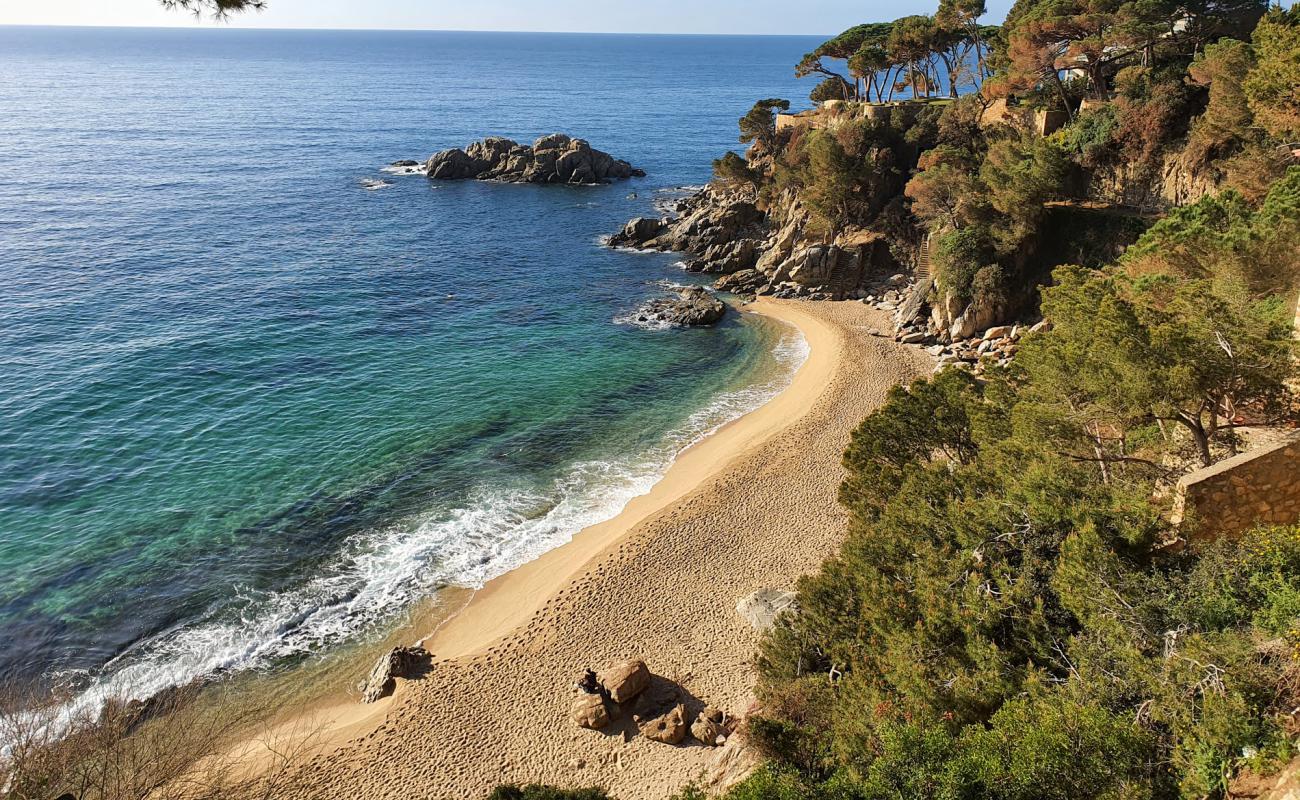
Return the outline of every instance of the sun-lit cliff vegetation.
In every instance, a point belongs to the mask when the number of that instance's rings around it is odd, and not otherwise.
[[[1095,267],[1113,260],[1152,219],[1202,199],[1241,211],[1258,206],[1294,158],[1291,145],[1300,135],[1295,13],[1267,10],[1260,1],[1199,4],[1070,0],[1018,2],[1000,29],[981,25],[982,5],[944,1],[935,14],[853,27],[806,55],[797,67],[798,74],[824,76],[811,96],[839,104],[780,129],[773,120],[783,101],[762,101],[742,121],[748,155],[729,153],[714,165],[720,185],[750,186],[777,223],[793,201],[811,218],[804,232],[832,243],[846,229],[872,229],[888,237],[898,263],[908,265],[927,240],[935,274],[933,327],[941,337],[958,316],[988,324],[1033,310],[1039,286],[1059,264],[1076,262]],[[1240,243],[1235,258],[1255,271],[1247,281],[1255,292],[1290,289],[1297,256],[1261,242]],[[1266,265],[1252,247],[1269,250]]]

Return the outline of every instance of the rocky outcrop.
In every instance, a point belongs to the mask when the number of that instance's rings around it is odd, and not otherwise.
[[[392,693],[396,686],[396,678],[413,678],[430,664],[431,655],[421,647],[398,647],[385,654],[377,661],[364,685],[362,693],[362,702],[369,703],[374,702]]]
[[[725,316],[726,305],[703,287],[693,286],[679,289],[675,297],[659,298],[649,301],[631,316],[631,321],[642,324],[662,325],[703,326],[715,324]]]
[[[728,191],[712,185],[679,202],[671,209],[675,216],[633,219],[607,241],[610,246],[686,253],[685,268],[692,272],[720,275],[714,286],[718,290],[745,294],[822,299],[841,299],[857,297],[873,272],[898,270],[882,233],[854,228],[829,241],[811,240],[807,234],[809,215],[794,192],[786,191],[760,210],[751,191]]]
[[[1155,164],[1129,161],[1120,161],[1114,165],[1091,171],[1086,195],[1091,199],[1111,204],[1161,211],[1174,207],[1193,203],[1205,196],[1215,194],[1221,189],[1223,176],[1213,168],[1190,163],[1187,156],[1181,151],[1170,151]]]
[[[491,137],[474,143],[463,149],[456,148],[436,153],[425,162],[425,174],[432,179],[445,180],[479,179],[505,182],[551,184],[597,184],[646,175],[643,171],[592,147],[587,141],[558,133],[539,138],[530,146],[500,137]]]
[[[643,248],[649,242],[657,237],[665,229],[665,222],[659,219],[640,217],[629,221],[619,233],[610,238],[609,245],[639,248]]]
[[[715,260],[730,259],[731,264],[743,264],[746,257],[743,251],[747,248],[754,250],[766,236],[765,215],[745,196],[723,192],[711,186],[677,203],[675,210],[679,216],[654,221],[642,218],[633,220],[607,242],[611,246],[691,253],[696,255],[692,269],[703,272],[728,272],[725,266],[712,266]],[[744,239],[754,240],[752,244],[744,245],[738,243]],[[748,263],[728,271],[753,265]]]

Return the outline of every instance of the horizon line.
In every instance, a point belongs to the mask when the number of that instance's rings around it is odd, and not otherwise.
[[[304,32],[380,32],[413,33],[437,32],[442,33],[481,33],[612,36],[710,36],[787,38],[831,36],[835,34],[813,33],[735,33],[656,31],[608,31],[495,29],[355,27],[310,27],[243,26],[227,25],[218,21],[205,25],[105,25],[62,23],[0,23],[0,28],[67,28],[121,30],[237,31]]]

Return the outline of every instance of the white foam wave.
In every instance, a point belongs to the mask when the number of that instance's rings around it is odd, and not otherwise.
[[[69,714],[97,709],[108,699],[142,699],[198,678],[227,671],[265,668],[280,660],[316,653],[372,630],[448,584],[474,588],[565,543],[584,528],[616,516],[631,499],[648,491],[669,467],[677,454],[727,423],[765,403],[785,386],[808,354],[807,343],[796,331],[784,334],[773,353],[779,367],[770,380],[722,393],[638,458],[578,462],[545,490],[483,487],[464,506],[358,536],[347,542],[343,552],[307,583],[276,593],[234,588],[236,612],[216,621],[180,626],[158,634],[109,664],[77,699]]]

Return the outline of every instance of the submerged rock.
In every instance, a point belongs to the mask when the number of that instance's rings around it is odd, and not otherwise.
[[[725,315],[726,305],[703,287],[693,286],[678,290],[678,296],[674,298],[663,298],[652,300],[636,312],[633,318],[637,322],[689,326],[704,326],[716,324]]]
[[[646,175],[643,171],[592,147],[587,141],[558,133],[542,137],[529,146],[501,137],[490,137],[462,149],[456,148],[437,152],[424,163],[427,177],[443,180],[475,179],[522,183],[598,184]]]
[[[396,678],[414,678],[422,668],[427,667],[431,659],[430,653],[421,647],[397,647],[380,657],[371,672],[364,686],[362,694],[362,703],[374,702],[392,693],[396,686]]]

